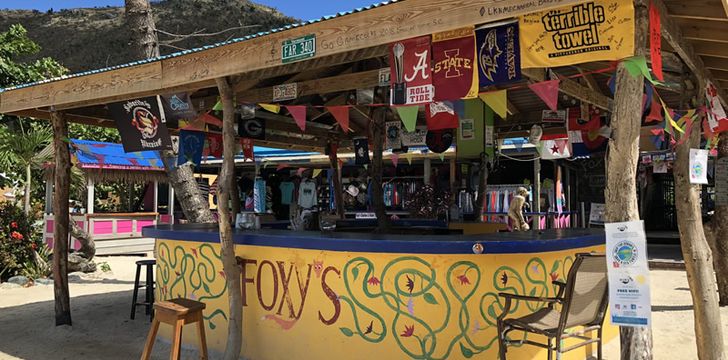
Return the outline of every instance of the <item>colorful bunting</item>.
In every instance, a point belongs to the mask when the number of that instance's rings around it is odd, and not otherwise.
[[[529,84],[528,86],[535,94],[541,98],[552,111],[557,111],[558,102],[559,86],[560,80],[551,80],[547,81],[543,81],[538,83]]]
[[[438,153],[438,157],[440,158],[441,162],[444,162],[445,157],[445,153],[444,152],[442,153]]]
[[[409,165],[413,164],[412,163],[412,153],[406,153],[403,155],[408,162]]]
[[[213,106],[212,110],[215,111],[223,111],[223,105],[221,101],[222,100],[218,100],[214,106]]]
[[[498,90],[479,94],[480,99],[497,114],[503,119],[506,119],[507,115],[507,90]]]
[[[348,133],[350,128],[349,127],[349,120],[350,122],[349,113],[349,106],[330,106],[325,108],[332,114],[344,133]]]
[[[223,154],[223,139],[221,134],[215,133],[208,133],[206,138],[208,154],[214,157],[218,158],[222,158]]]
[[[392,153],[390,157],[391,160],[395,168],[398,166],[399,156],[399,154],[397,153]]]
[[[417,120],[418,113],[419,109],[419,106],[416,105],[412,106],[401,106],[395,107],[399,116],[403,123],[407,132],[411,132],[415,131]]]
[[[289,164],[285,163],[282,163],[277,166],[276,170],[279,171],[281,170],[289,167]]]
[[[653,79],[648,67],[645,57],[641,55],[623,59],[624,65],[627,70],[632,77],[643,76],[647,80],[653,84],[659,84],[660,82]]]
[[[280,112],[280,105],[267,103],[259,103],[258,105],[262,108],[268,111],[276,114]]]
[[[645,121],[646,123],[655,122],[659,122],[663,120],[662,110],[663,110],[661,106],[656,98],[657,97],[653,95],[650,107],[650,113],[646,116]]]
[[[299,168],[298,168],[296,173],[298,176],[302,176],[302,175],[306,170],[306,168],[305,167],[301,167]]]
[[[712,82],[708,81],[705,88],[707,107],[706,109],[708,122],[712,133],[717,133],[728,130],[728,118],[718,96],[717,89]]]
[[[286,108],[291,115],[294,119],[296,123],[301,130],[301,131],[305,132],[306,128],[306,119],[307,115],[306,114],[307,110],[306,106],[286,106]]]

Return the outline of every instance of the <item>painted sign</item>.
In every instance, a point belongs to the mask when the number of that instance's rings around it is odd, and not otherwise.
[[[205,139],[205,132],[181,130],[179,134],[179,146],[180,150],[178,156],[178,165],[181,165],[190,162],[196,165],[200,165],[201,161]]]
[[[724,157],[715,161],[715,205],[728,205],[728,157]]]
[[[314,57],[316,52],[316,38],[315,33],[301,37],[283,41],[281,50],[282,58],[282,63],[289,63]]]
[[[391,89],[392,94],[390,102],[394,105],[407,105],[424,104],[432,102],[434,94],[434,89],[432,83],[430,44],[430,36],[424,36],[394,43],[390,45],[391,79],[392,84]]]
[[[601,203],[591,203],[589,218],[589,224],[605,224],[605,204]]]
[[[433,84],[436,90],[434,97],[435,101],[454,100],[462,98],[476,98],[478,91],[475,68],[475,40],[473,27],[467,27],[433,34],[432,44],[433,60]]]
[[[497,316],[501,314],[502,304],[499,292],[550,297],[556,295],[557,289],[551,281],[565,280],[577,252],[604,251],[602,246],[533,254],[467,255],[399,254],[310,250],[256,246],[235,246],[242,272],[240,276],[246,338],[241,357],[260,360],[297,358],[314,359],[436,359],[498,358]],[[183,297],[205,302],[204,323],[209,346],[216,350],[224,349],[227,332],[228,299],[219,243],[204,243],[158,240],[156,245],[157,263],[157,300]],[[546,358],[545,351],[536,347],[525,346],[509,348],[509,358],[520,359]],[[540,310],[545,304],[517,301],[510,316],[517,317]],[[184,343],[197,344],[196,332],[190,331],[184,334]],[[604,336],[608,339],[616,336],[616,329],[607,326]],[[169,337],[170,328],[162,326],[161,333]],[[583,358],[587,357],[583,351],[572,351]],[[565,347],[576,342],[565,339]]]
[[[186,93],[175,93],[177,94],[163,95],[160,96],[164,113],[164,117],[168,128],[179,128],[179,121],[184,121],[189,122],[197,118],[197,113],[188,94]]]
[[[292,100],[297,98],[297,83],[290,83],[286,84],[277,85],[273,87],[273,95],[272,97],[274,102],[281,101]]]
[[[426,139],[427,127],[425,126],[417,126],[414,132],[407,132],[405,131],[401,133],[402,145],[407,146],[425,146],[426,144],[425,137]]]
[[[515,81],[521,78],[520,50],[518,23],[511,23],[505,25],[481,28],[476,31],[476,44],[478,61],[479,85],[481,87],[491,86],[500,83]]]
[[[391,68],[388,67],[386,68],[379,69],[378,80],[378,85],[381,87],[389,86],[390,85],[391,73]]]
[[[606,257],[608,271],[609,293],[609,304],[612,324],[622,326],[650,326],[651,314],[651,307],[646,239],[643,220],[627,222],[611,223],[605,223],[606,243]]]
[[[689,156],[689,166],[690,182],[693,184],[708,184],[707,174],[708,172],[708,158],[709,150],[703,149],[690,149]]]
[[[547,110],[542,110],[542,122],[547,123],[556,123],[565,124],[567,117],[567,110],[559,110],[555,111]]]
[[[108,110],[110,115],[114,120],[121,136],[123,147],[125,152],[134,152],[148,150],[171,150],[172,146],[171,139],[166,126],[161,116],[161,112],[158,97],[154,96],[108,104]]]
[[[521,64],[523,68],[548,68],[604,60],[620,60],[634,55],[634,10],[632,0],[596,0],[545,12],[536,12],[520,17],[519,22],[521,45]]]
[[[265,140],[265,120],[260,118],[255,118],[245,119],[239,116],[238,121],[238,134],[240,137],[261,140]]]

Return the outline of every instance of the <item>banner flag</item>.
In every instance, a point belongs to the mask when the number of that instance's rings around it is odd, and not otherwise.
[[[634,55],[634,39],[635,25],[633,0],[595,0],[588,2],[569,6],[554,10],[532,13],[519,18],[521,61],[522,68],[551,68],[588,62],[618,60]]]
[[[662,65],[662,56],[661,45],[662,41],[661,30],[661,20],[659,11],[652,1],[650,1],[649,8],[649,21],[650,43],[650,48],[652,69],[659,81],[664,81]]]
[[[242,117],[238,117],[238,134],[240,137],[261,140],[265,140],[265,130],[266,126],[265,120],[261,118],[243,119]]]
[[[571,150],[569,146],[569,138],[562,138],[560,139],[546,140],[542,140],[541,145],[541,158],[545,160],[551,160],[558,159],[567,158],[571,157]]]
[[[280,105],[267,103],[259,103],[258,105],[262,108],[268,111],[276,114],[280,112]]]
[[[179,148],[177,165],[182,165],[188,162],[198,165],[201,163],[202,156],[205,139],[205,133],[196,131],[181,130],[179,134]]]
[[[428,130],[454,129],[458,127],[458,118],[452,105],[452,102],[446,101],[441,102],[434,102],[426,105],[426,121]]]
[[[401,149],[402,145],[401,135],[401,131],[402,121],[389,121],[385,123],[385,149],[392,149],[393,151]]]
[[[706,94],[707,108],[706,110],[709,127],[712,133],[717,133],[724,131],[728,131],[728,118],[718,96],[717,89],[711,81],[708,81],[706,85]]]
[[[208,153],[210,155],[217,158],[222,158],[223,154],[223,141],[222,134],[211,133],[206,134],[206,138]]]
[[[244,159],[253,159],[254,161],[254,149],[253,140],[248,138],[241,138],[240,141],[241,142]]]
[[[535,94],[541,98],[552,111],[557,111],[558,104],[558,100],[559,88],[560,80],[550,80],[548,81],[544,81],[537,83],[529,84],[528,86]]]
[[[349,120],[350,122],[349,113],[349,106],[330,106],[325,108],[332,114],[344,133],[349,133]]]
[[[407,132],[411,132],[415,131],[417,120],[418,113],[419,109],[419,106],[399,106],[395,108],[400,118],[404,125]]]
[[[390,45],[391,91],[392,92],[391,101],[391,105],[409,105],[430,103],[433,100],[434,90],[432,83],[431,60],[431,40],[429,35],[400,41]]]
[[[176,94],[161,95],[162,105],[164,112],[164,117],[168,128],[179,128],[180,121],[181,122],[189,123],[197,118],[197,113],[188,94],[186,93],[174,93]]]
[[[296,123],[301,130],[301,131],[305,132],[306,128],[306,114],[307,110],[306,106],[286,106],[286,108],[294,119]]]
[[[478,85],[475,81],[475,43],[474,30],[472,26],[433,34],[432,42],[433,60],[433,83],[435,90],[434,101],[448,100],[456,100],[462,98],[477,97]]]
[[[370,164],[368,138],[357,138],[353,139],[353,143],[355,152],[355,164],[360,165]]]
[[[158,98],[155,96],[108,104],[108,110],[111,117],[115,122],[121,136],[123,147],[125,152],[134,152],[148,150],[171,150],[172,146],[171,139],[166,126],[162,118]]]
[[[490,92],[482,93],[479,95],[480,99],[498,115],[505,120],[507,116],[507,90],[499,90]]]
[[[399,154],[397,153],[392,153],[390,158],[395,168],[398,166]]]
[[[478,64],[479,82],[479,87],[485,87],[517,80],[521,79],[521,55],[519,39],[519,31],[517,22],[507,24],[495,27],[487,27],[476,30],[476,44]]]

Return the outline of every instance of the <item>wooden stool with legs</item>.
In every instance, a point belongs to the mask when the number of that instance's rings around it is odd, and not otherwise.
[[[173,300],[158,302],[154,304],[155,314],[141,359],[148,360],[150,357],[160,323],[164,323],[172,325],[174,329],[172,337],[172,346],[170,359],[175,360],[180,359],[180,355],[183,325],[197,322],[198,331],[200,358],[204,360],[208,359],[206,340],[204,328],[203,310],[207,307],[204,303],[188,299],[179,298]]]

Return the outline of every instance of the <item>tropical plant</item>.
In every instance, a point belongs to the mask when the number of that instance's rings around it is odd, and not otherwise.
[[[35,219],[32,214],[25,215],[22,209],[15,205],[9,202],[0,202],[0,280],[5,280],[10,277],[21,274],[25,268],[27,263],[33,263],[35,260],[35,251],[41,247],[41,242],[40,229],[35,226]]]
[[[7,169],[14,169],[18,173],[24,173],[24,191],[23,210],[27,215],[30,211],[30,205],[32,177],[32,170],[41,168],[46,162],[50,160],[50,154],[40,151],[50,143],[52,139],[52,131],[50,127],[35,123],[23,125],[23,121],[18,120],[18,124],[19,132],[3,131],[0,136],[0,167]]]
[[[34,280],[42,278],[46,278],[50,276],[52,272],[52,264],[50,261],[50,255],[53,251],[45,244],[41,244],[34,252],[33,260],[26,260],[25,265],[20,274]]]

